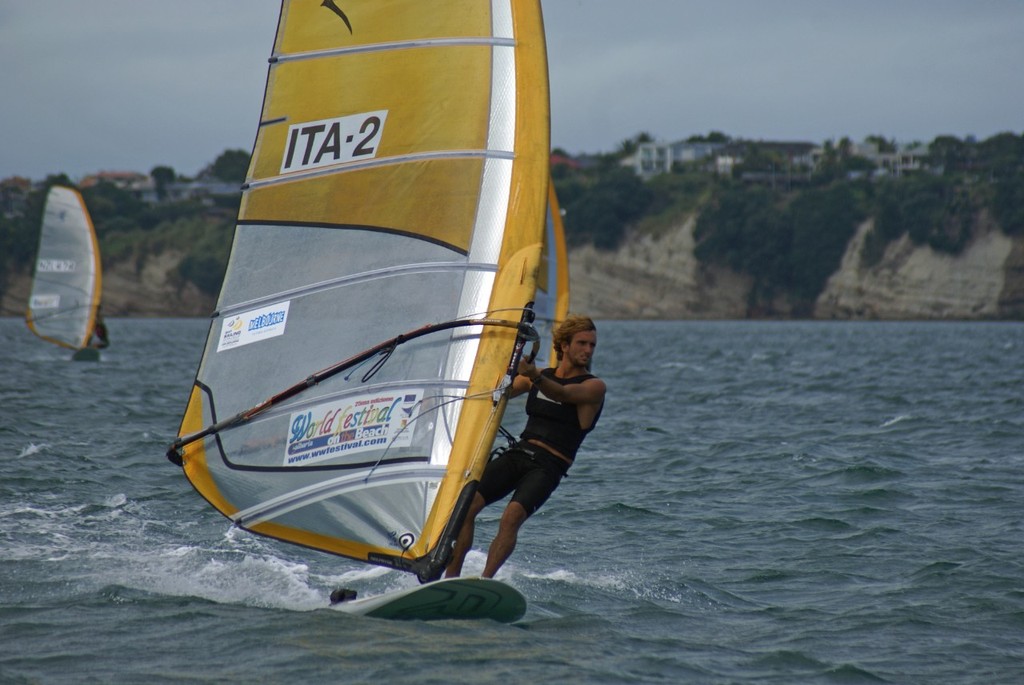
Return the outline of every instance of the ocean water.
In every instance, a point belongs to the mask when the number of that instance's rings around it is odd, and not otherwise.
[[[0,335],[0,683],[1021,683],[1024,672],[1024,323],[600,322],[595,369],[610,385],[605,414],[560,490],[523,529],[516,553],[498,575],[529,598],[528,614],[516,625],[476,622],[401,623],[348,616],[327,608],[329,591],[342,584],[368,594],[415,583],[404,575],[234,531],[163,456],[176,431],[206,333],[206,320],[111,320],[112,345],[99,363],[71,363],[64,352],[35,339],[18,319],[1,319]],[[500,508],[481,516],[477,543],[490,541]],[[484,554],[473,551],[466,572],[480,573]]]

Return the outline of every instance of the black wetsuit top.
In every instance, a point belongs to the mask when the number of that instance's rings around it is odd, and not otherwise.
[[[580,427],[576,404],[555,402],[542,394],[535,384],[529,392],[526,404],[528,419],[520,438],[524,440],[536,439],[556,449],[571,460],[573,460],[584,438],[596,425],[603,409],[603,402],[590,426],[586,430]],[[564,386],[580,383],[596,377],[590,373],[567,379],[556,377],[554,369],[548,368],[540,371],[547,378]]]

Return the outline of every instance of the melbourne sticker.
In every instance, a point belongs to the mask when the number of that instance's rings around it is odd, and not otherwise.
[[[322,404],[309,410],[292,414],[284,463],[285,466],[304,465],[366,451],[407,446],[411,444],[413,430],[410,424],[423,393],[421,389],[361,395],[339,402]]]
[[[223,321],[217,352],[242,346],[284,334],[290,302],[286,301],[274,305],[250,311],[227,318]]]
[[[280,171],[284,173],[330,166],[336,164],[374,158],[381,138],[388,111],[383,110],[335,118],[290,125]]]

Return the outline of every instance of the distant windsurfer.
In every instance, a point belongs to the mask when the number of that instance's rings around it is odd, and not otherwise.
[[[98,349],[103,349],[109,346],[109,340],[107,328],[98,308],[97,309],[95,319],[93,332],[91,337],[89,346]]]
[[[491,578],[514,551],[520,527],[548,498],[568,471],[583,440],[596,424],[602,409],[606,392],[606,384],[589,371],[596,344],[596,328],[591,318],[570,315],[553,336],[558,363],[556,367],[540,370],[530,360],[524,359],[519,362],[518,375],[511,386],[511,397],[529,392],[526,404],[527,422],[518,442],[488,463],[456,543],[445,576],[454,577],[460,576],[465,557],[472,545],[476,516],[485,507],[514,492],[501,517],[497,534],[490,545],[482,577]]]

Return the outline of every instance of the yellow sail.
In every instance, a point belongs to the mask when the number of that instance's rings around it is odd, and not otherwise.
[[[218,307],[173,452],[198,492],[240,527],[283,540],[433,578],[440,574],[461,514],[483,469],[505,406],[500,387],[528,328],[519,324],[536,291],[548,195],[548,85],[542,19],[538,0],[458,0],[440,5],[419,0],[284,0],[271,59],[264,104]]]
[[[542,253],[540,275],[537,287],[535,311],[538,332],[542,341],[551,342],[552,331],[565,320],[569,311],[570,297],[568,256],[562,217],[553,181],[549,181],[547,218],[544,243]],[[536,363],[543,366],[557,366],[557,356],[553,346],[549,349],[542,349]]]

